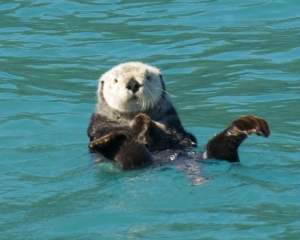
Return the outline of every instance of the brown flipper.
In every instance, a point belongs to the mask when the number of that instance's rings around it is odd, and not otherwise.
[[[207,144],[205,150],[203,154],[203,158],[206,159],[213,158],[217,159],[226,160],[230,162],[239,162],[238,148],[243,141],[252,133],[254,133],[260,136],[268,137],[270,135],[270,131],[267,122],[264,120],[254,116],[248,115],[249,116],[244,116],[237,119],[232,122],[227,128],[210,139]]]

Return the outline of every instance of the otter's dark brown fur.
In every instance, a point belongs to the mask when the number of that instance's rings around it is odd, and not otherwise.
[[[144,64],[134,62],[122,64],[105,73],[100,79],[98,91],[98,102],[96,110],[91,118],[88,130],[88,136],[90,140],[89,148],[93,151],[99,152],[106,158],[120,163],[122,169],[127,170],[147,165],[153,163],[153,158],[152,153],[156,151],[167,150],[186,150],[196,146],[197,142],[195,137],[184,129],[176,111],[171,102],[166,94],[165,86],[163,82],[162,77],[158,69]],[[252,133],[268,137],[270,133],[267,122],[257,117],[251,116],[246,116],[238,118],[234,121],[223,131],[215,135],[207,144],[202,157],[204,159],[213,158],[235,162],[239,161],[238,150],[239,145]],[[114,95],[115,98],[124,98],[116,100],[106,93],[108,99],[112,102],[111,106],[107,101],[103,93],[105,91],[113,91],[110,89],[117,89],[119,95]],[[125,111],[116,110],[119,107]],[[135,110],[135,103],[139,111]],[[151,85],[155,84],[155,88]],[[112,92],[109,94],[116,94]]]

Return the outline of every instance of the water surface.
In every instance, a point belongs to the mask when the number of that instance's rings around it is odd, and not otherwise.
[[[297,1],[248,0],[244,1],[143,1],[55,1],[38,0],[0,3],[0,110],[0,146],[1,150],[0,171],[0,230],[2,239],[163,239],[299,239],[300,193],[300,110],[300,82],[300,46],[300,6]],[[140,61],[157,66],[162,71],[167,88],[185,127],[197,137],[200,150],[209,138],[240,115],[252,114],[268,120],[272,134],[267,140],[253,135],[240,148],[241,165],[234,165],[224,162],[202,163],[202,175],[210,179],[202,185],[194,186],[184,173],[172,165],[127,172],[111,172],[104,166],[93,166],[87,148],[88,140],[86,133],[88,123],[95,106],[97,81],[100,75],[116,64],[131,60]]]

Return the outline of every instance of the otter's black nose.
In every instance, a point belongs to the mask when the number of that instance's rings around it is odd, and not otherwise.
[[[140,85],[141,86],[135,79],[131,79],[127,84],[126,87],[127,89],[133,91],[131,92],[136,93],[139,89]]]

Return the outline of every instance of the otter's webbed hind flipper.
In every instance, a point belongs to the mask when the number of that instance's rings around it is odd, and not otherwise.
[[[239,162],[238,148],[243,141],[252,133],[254,133],[260,136],[268,137],[270,135],[270,131],[267,122],[264,120],[254,116],[248,115],[249,116],[244,116],[237,119],[232,122],[227,128],[210,139],[207,144],[205,150],[203,154],[203,159],[216,158],[214,159],[226,160],[230,162]]]

